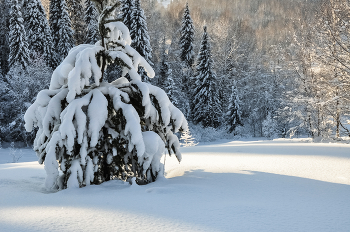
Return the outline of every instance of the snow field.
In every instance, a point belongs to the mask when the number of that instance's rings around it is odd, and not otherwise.
[[[327,144],[305,143],[282,140],[276,141],[239,141],[215,143],[193,147],[182,148],[183,159],[180,165],[175,157],[166,158],[165,169],[167,179],[162,179],[145,186],[134,186],[118,181],[110,181],[98,186],[90,186],[79,189],[70,189],[54,193],[46,192],[44,186],[45,172],[43,167],[36,162],[6,163],[0,158],[0,231],[160,231],[303,231],[350,231],[350,205],[349,201],[350,185],[350,147],[346,144]],[[29,160],[30,152],[25,151],[23,158]],[[2,157],[8,149],[1,149],[0,153]]]

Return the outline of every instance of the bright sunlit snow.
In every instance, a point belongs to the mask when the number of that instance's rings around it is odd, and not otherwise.
[[[349,199],[350,187],[350,150],[348,144],[307,143],[296,140],[280,140],[271,141],[238,141],[217,143],[181,148],[183,158],[180,165],[175,157],[167,157],[165,163],[166,178],[144,186],[131,185],[118,181],[110,181],[98,186],[90,186],[78,189],[68,189],[53,193],[46,192],[44,187],[45,175],[44,166],[37,164],[35,153],[28,149],[22,150],[23,156],[18,163],[9,163],[12,159],[7,148],[0,151],[0,231],[140,231],[284,231],[313,231],[318,232],[329,231],[346,232],[350,231],[350,203]]]

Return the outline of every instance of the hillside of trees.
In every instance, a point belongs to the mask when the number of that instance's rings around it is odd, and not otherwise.
[[[174,0],[165,8],[156,0],[140,0],[141,7],[144,11],[150,47],[146,54],[156,73],[156,77],[148,81],[165,89],[173,103],[186,115],[194,132],[195,137],[204,131],[211,133],[245,136],[262,136],[270,138],[291,136],[334,137],[349,136],[349,89],[350,85],[348,60],[349,52],[349,3],[344,0],[256,0]],[[66,39],[60,40],[60,35],[55,39],[53,24],[50,20],[50,4],[59,0],[41,0],[50,27],[52,40],[57,51],[53,51],[53,58],[49,62],[45,57],[33,55],[33,48],[29,45],[30,61],[26,73],[18,69],[9,67],[10,41],[10,22],[11,2],[6,0],[1,0],[0,38],[1,54],[1,103],[0,111],[1,140],[6,142],[17,141],[32,141],[32,136],[24,133],[22,120],[23,114],[40,89],[48,85],[56,63],[74,46],[86,42],[86,35],[92,36],[85,17],[87,2],[77,1],[79,7],[73,7],[73,1],[66,1],[69,19],[59,27],[66,26]],[[189,62],[182,58],[184,47],[180,42],[183,35],[184,18],[187,13],[190,17],[193,28],[193,37],[190,51],[193,61]],[[210,101],[196,92],[204,91],[210,95],[212,111],[199,111],[200,101]],[[27,3],[35,0],[26,0],[18,3],[22,9],[25,18],[28,10]],[[116,70],[106,70],[106,77],[112,79],[120,71]],[[208,62],[208,71],[200,67],[200,62]],[[207,119],[197,118],[198,112],[208,115]],[[200,81],[208,74],[210,81],[206,83]],[[27,33],[29,27],[24,19],[24,27]],[[205,90],[201,86],[216,86]],[[27,83],[27,87],[17,82]],[[189,10],[186,14],[186,1]],[[62,51],[62,46],[68,48]]]

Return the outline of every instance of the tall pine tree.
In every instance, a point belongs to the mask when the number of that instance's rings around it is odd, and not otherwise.
[[[236,83],[234,83],[229,101],[228,111],[226,115],[226,118],[229,129],[229,133],[231,133],[235,130],[238,125],[243,126],[241,118],[240,103],[240,102],[236,86]]]
[[[134,0],[123,0],[122,5],[122,12],[123,22],[131,31],[132,26],[132,22],[134,21],[132,17],[133,17],[133,13],[135,5],[135,4]]]
[[[65,0],[52,0],[50,3],[50,14],[49,19],[52,36],[53,42],[53,47],[55,48],[55,52],[58,63],[67,55],[69,51],[73,46],[73,32],[71,28],[71,22],[68,14],[67,7]]]
[[[65,0],[60,0],[61,17],[60,17],[58,21],[58,26],[59,30],[57,36],[59,36],[58,42],[56,50],[58,55],[59,55],[59,60],[63,60],[67,55],[70,50],[73,46],[74,45],[73,38],[73,32],[71,28],[71,22],[68,14],[67,7]]]
[[[50,1],[49,12],[49,23],[52,35],[54,49],[55,47],[56,49],[59,41],[59,24],[58,24],[60,17],[61,19],[62,11],[60,5],[61,0],[52,0]]]
[[[85,39],[85,28],[84,13],[84,9],[82,0],[67,0],[67,2],[68,10],[71,22],[71,25],[74,32],[73,34],[74,40],[76,45],[83,44]]]
[[[0,0],[0,16],[1,14],[0,21],[0,66],[1,72],[4,77],[6,73],[7,73],[9,68],[8,65],[9,46],[8,35],[9,30],[8,26],[9,8],[9,4],[7,0]]]
[[[186,3],[185,11],[184,12],[182,22],[180,44],[181,49],[181,53],[180,57],[182,62],[184,62],[187,67],[192,67],[192,66],[194,62],[194,51],[193,47],[194,37],[194,28],[192,19],[190,15],[189,6],[188,8],[188,3]]]
[[[159,74],[157,80],[157,86],[163,89],[164,89],[165,84],[169,70],[168,55],[165,41],[165,37],[164,37],[162,46],[162,50],[161,61],[159,67]]]
[[[52,40],[51,33],[50,29],[42,3],[38,0],[29,0],[24,8],[28,10],[25,15],[26,31],[30,51],[35,53],[36,56],[42,56],[48,66],[54,67],[55,62],[52,49]]]
[[[22,17],[21,9],[20,5],[17,0],[14,0],[12,6],[11,6],[9,26],[10,31],[9,32],[9,42],[10,52],[8,61],[10,70],[14,65],[20,65],[23,69],[27,69],[28,64],[29,60],[29,53],[27,39],[25,30],[24,25],[24,21]]]
[[[133,21],[132,22],[131,26],[130,35],[132,40],[132,44],[131,45],[140,55],[144,57],[147,62],[151,65],[154,65],[151,61],[152,55],[152,49],[150,43],[150,38],[148,32],[145,14],[140,4],[140,0],[135,0],[135,4],[132,16]],[[143,81],[149,82],[149,78],[146,73],[142,67],[140,67],[138,71],[141,76]]]
[[[201,123],[205,127],[218,127],[220,124],[221,109],[216,84],[217,86],[217,81],[215,72],[213,70],[213,62],[211,54],[211,47],[208,34],[207,33],[207,27],[205,26],[200,48],[197,60],[194,95],[192,105],[192,116],[195,123]]]
[[[85,13],[84,18],[86,26],[86,32],[85,43],[88,44],[95,44],[99,38],[98,25],[98,14],[94,4],[93,4],[91,0],[86,0],[85,3]]]

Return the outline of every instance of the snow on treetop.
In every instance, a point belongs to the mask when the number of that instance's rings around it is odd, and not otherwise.
[[[74,99],[76,95],[80,95],[85,86],[89,86],[91,77],[93,79],[96,86],[100,85],[102,73],[100,68],[99,61],[96,57],[100,53],[102,52],[112,60],[113,63],[117,58],[125,64],[122,77],[123,77],[128,73],[132,80],[141,80],[141,78],[137,72],[139,66],[145,67],[144,68],[150,78],[155,77],[155,72],[145,59],[134,49],[130,46],[131,42],[130,34],[126,26],[121,22],[110,22],[104,25],[108,29],[106,38],[104,39],[107,49],[101,46],[101,40],[94,45],[87,45],[85,44],[77,46],[70,50],[69,54],[53,73],[50,85],[50,90],[60,89],[62,87],[67,85],[69,90],[67,97],[67,101],[70,102]]]

